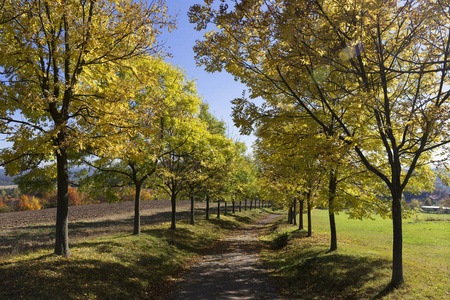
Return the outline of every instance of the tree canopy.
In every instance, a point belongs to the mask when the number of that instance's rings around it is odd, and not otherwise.
[[[450,22],[447,2],[428,0],[402,1],[314,1],[219,1],[205,1],[205,5],[194,5],[190,10],[190,19],[198,30],[206,30],[211,23],[215,26],[195,47],[197,61],[211,72],[226,70],[250,88],[250,98],[263,97],[267,104],[274,106],[291,105],[307,113],[330,137],[347,143],[365,168],[383,181],[391,197],[394,237],[392,286],[403,284],[402,257],[402,219],[401,196],[413,176],[431,160],[435,150],[449,143],[449,86]],[[251,118],[254,105],[241,99],[236,101],[237,111],[243,109]],[[248,117],[236,119],[246,133],[251,129],[252,119]],[[334,122],[327,122],[327,117],[332,117]]]
[[[2,76],[0,80],[0,131],[14,144],[9,148],[3,149],[1,153],[2,164],[11,175],[34,168],[47,161],[56,160],[57,166],[58,209],[56,231],[55,254],[69,256],[67,210],[68,196],[68,160],[87,147],[98,147],[107,146],[108,136],[113,136],[123,128],[128,127],[127,118],[128,100],[134,91],[132,86],[120,84],[121,68],[127,67],[130,59],[141,55],[158,53],[161,49],[156,39],[162,27],[172,27],[171,21],[166,14],[163,1],[152,1],[147,4],[126,0],[118,2],[102,1],[68,1],[5,1],[3,8],[3,16],[13,16],[0,25],[0,72]],[[15,15],[17,6],[25,9],[22,14]]]

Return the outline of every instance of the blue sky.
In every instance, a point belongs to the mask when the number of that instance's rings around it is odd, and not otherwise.
[[[207,73],[202,66],[198,67],[196,65],[193,48],[196,40],[201,40],[203,34],[194,30],[194,24],[190,24],[187,15],[190,6],[197,4],[202,4],[203,0],[165,0],[169,10],[169,14],[174,15],[178,12],[177,23],[177,29],[161,37],[165,43],[168,52],[172,54],[172,58],[166,59],[171,63],[184,69],[190,79],[196,79],[198,92],[202,99],[210,105],[210,110],[217,118],[226,122],[229,128],[229,133],[232,138],[246,143],[249,149],[254,140],[254,136],[240,136],[238,130],[234,125],[231,116],[232,106],[230,101],[234,99],[242,96],[242,91],[247,88],[239,82],[234,81],[233,77],[226,72],[216,73]]]

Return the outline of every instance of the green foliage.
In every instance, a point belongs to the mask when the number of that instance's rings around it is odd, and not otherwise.
[[[14,208],[11,206],[4,205],[0,205],[0,213],[8,213],[14,211]]]
[[[49,194],[56,190],[56,164],[51,164],[47,165],[38,167],[23,173],[15,178],[15,182],[18,186],[19,190],[24,194],[34,194],[38,193],[45,194]]]
[[[207,124],[208,131],[213,134],[216,134],[224,136],[226,135],[226,125],[224,121],[220,121],[213,115],[209,112],[209,104],[208,104],[204,102],[200,105],[200,111],[198,116],[200,120],[201,120]]]

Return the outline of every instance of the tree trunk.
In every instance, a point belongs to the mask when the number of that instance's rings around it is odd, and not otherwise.
[[[141,190],[141,186],[138,182],[138,184],[135,184],[136,191],[135,192],[135,205],[134,224],[133,235],[140,235],[140,198]]]
[[[66,148],[60,147],[56,154],[57,162],[57,206],[56,225],[55,248],[54,254],[59,255],[66,257],[70,257],[70,253],[68,239],[68,209],[69,203],[68,188],[69,184],[68,167],[68,158]]]
[[[218,205],[217,218],[220,219],[220,200],[218,200]]]
[[[209,220],[210,204],[210,202],[209,193],[206,197],[206,220]]]
[[[250,210],[252,210],[253,206],[253,200],[251,200],[250,203]]]
[[[226,217],[227,213],[227,203],[225,200],[224,205],[224,214]]]
[[[244,203],[244,209],[246,212],[247,208],[247,200],[245,200]]]
[[[296,225],[297,225],[296,216],[297,215],[296,210],[296,199],[294,199],[293,204],[293,224]]]
[[[242,202],[243,201],[239,201],[239,209],[238,207],[239,211],[240,212],[241,212]]]
[[[190,218],[190,224],[193,225],[194,225],[195,221],[194,223],[194,195],[191,195],[190,197],[191,203]]]
[[[289,207],[288,216],[288,224],[292,224],[292,206]]]
[[[171,225],[170,229],[176,229],[176,202],[177,198],[175,193],[172,193],[171,198],[172,211],[171,212]]]
[[[330,251],[333,251],[337,250],[337,240],[336,229],[335,218],[335,214],[333,213],[329,213],[330,230],[331,236]]]
[[[300,230],[304,229],[303,220],[304,203],[304,200],[300,200],[302,201],[299,201],[299,230]]]
[[[310,201],[311,195],[311,191],[308,191],[307,198],[307,215],[308,223],[307,236],[310,237],[312,236],[312,225],[311,210],[312,210],[311,206],[312,206]]]
[[[233,201],[232,204],[232,213],[235,214],[235,201]]]
[[[330,172],[329,191],[329,213],[330,233],[331,237],[330,246],[330,251],[334,251],[337,250],[337,241],[336,226],[335,221],[334,206],[334,202],[336,193],[337,177],[335,172],[334,170]]]
[[[393,266],[392,273],[391,286],[396,287],[401,286],[404,282],[403,274],[402,257],[402,222],[401,199],[401,190],[399,187],[397,190],[391,191],[392,195],[392,208],[393,230]]]

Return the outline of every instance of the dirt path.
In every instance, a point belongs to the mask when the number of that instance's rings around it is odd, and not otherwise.
[[[268,272],[259,259],[258,253],[261,247],[258,237],[265,230],[265,226],[271,223],[281,215],[275,214],[271,214],[256,222],[241,229],[236,231],[230,236],[220,241],[216,246],[210,255],[203,256],[190,270],[176,288],[169,299],[173,300],[206,299],[280,299],[277,293],[277,289],[272,283]]]

